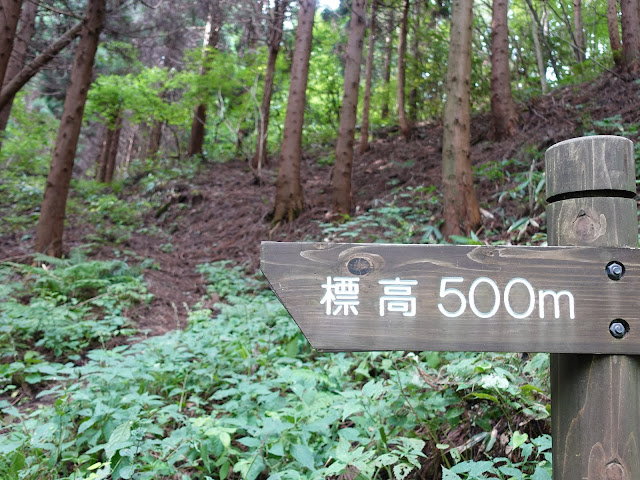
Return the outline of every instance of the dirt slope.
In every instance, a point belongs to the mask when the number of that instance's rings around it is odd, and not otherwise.
[[[146,217],[147,226],[155,225],[164,231],[163,235],[135,234],[121,246],[142,257],[155,259],[161,269],[146,271],[149,287],[155,298],[151,305],[139,309],[135,315],[140,327],[156,335],[184,325],[187,309],[195,304],[205,292],[204,280],[195,268],[198,264],[219,260],[231,260],[247,264],[249,270],[255,270],[259,262],[259,245],[261,240],[294,241],[321,237],[318,222],[329,218],[331,168],[319,165],[320,153],[306,153],[303,159],[302,175],[306,209],[294,223],[274,226],[268,220],[274,196],[275,158],[263,173],[264,183],[258,183],[244,161],[210,165],[192,182],[174,182],[166,188],[166,202],[162,213],[153,212]],[[640,123],[639,85],[608,73],[595,82],[558,89],[549,95],[533,99],[520,106],[520,129],[517,135],[506,141],[495,143],[488,140],[489,115],[477,115],[472,122],[472,162],[477,166],[489,161],[529,155],[534,150],[544,150],[554,143],[590,132],[605,134],[620,134],[617,126],[594,127],[593,121],[619,116],[622,123]],[[406,143],[394,130],[378,131],[369,151],[355,159],[353,173],[355,214],[367,211],[376,201],[388,199],[393,186],[440,185],[440,175],[442,127],[440,123],[428,122],[418,126],[411,141]],[[481,205],[490,208],[496,201],[494,195],[500,186],[485,177],[477,181],[477,191]],[[17,237],[0,239],[0,249],[5,257],[30,253],[30,242],[20,242]],[[89,227],[79,224],[71,216],[66,236],[67,249],[82,244]],[[496,225],[497,219],[484,216],[486,230],[505,231],[504,226]],[[507,200],[502,207],[513,212],[527,207]],[[112,256],[111,249],[104,247],[92,255],[99,257]],[[543,169],[542,161],[537,160],[533,168]],[[535,161],[535,155],[520,160]],[[131,193],[125,191],[121,197],[126,198]]]

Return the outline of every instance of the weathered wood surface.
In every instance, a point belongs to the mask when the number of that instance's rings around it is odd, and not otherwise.
[[[289,243],[263,242],[261,267],[273,289],[315,349],[327,351],[408,350],[611,353],[640,353],[640,250],[620,248],[497,247],[479,246]],[[357,316],[352,310],[326,313],[326,303],[321,303],[326,292],[327,277],[358,278]],[[384,287],[379,281],[397,279],[418,281],[410,289],[415,301],[415,316],[407,316],[400,311],[380,313],[380,298],[384,296]],[[568,291],[574,296],[575,314],[571,320],[568,297],[560,297],[558,319],[555,313],[552,295],[543,297],[544,318],[540,318],[540,290],[557,292]],[[467,306],[463,314],[455,317],[445,316],[437,305],[454,314],[462,305],[458,293],[441,296],[442,278],[457,277],[463,281],[448,281],[443,288],[458,289],[465,298]],[[489,318],[481,318],[471,309],[470,286],[479,277],[491,278],[499,290],[500,305],[492,316],[487,315],[494,309],[496,296],[490,282],[480,281],[473,292],[475,311]],[[618,317],[629,323],[631,329],[623,339],[616,339],[609,332],[609,324]],[[625,267],[624,277],[616,282],[608,278],[604,268],[610,261],[620,261]],[[531,286],[531,291],[522,281],[516,281],[507,292],[511,314],[505,304],[505,290],[511,279],[525,279]]]
[[[555,354],[551,357],[553,456],[554,480],[640,480],[640,357],[617,355],[587,355]],[[637,208],[635,200],[628,198],[635,196],[635,178],[632,142],[621,137],[599,136],[571,140],[557,144],[549,149],[546,156],[547,196],[552,203],[547,208],[548,241],[550,245],[583,245],[595,247],[638,246]],[[591,319],[593,323],[607,323],[610,316],[594,310]],[[628,291],[630,302],[640,307],[640,291]],[[636,349],[625,353],[638,353]]]

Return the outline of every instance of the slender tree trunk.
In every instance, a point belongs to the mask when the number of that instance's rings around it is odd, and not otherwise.
[[[385,42],[385,54],[383,70],[384,98],[381,110],[381,118],[385,119],[389,117],[389,107],[391,68],[393,49],[393,34],[395,26],[394,11],[389,9],[387,20]]]
[[[267,65],[264,82],[257,136],[256,149],[251,165],[259,170],[267,163],[267,145],[268,131],[270,116],[270,107],[273,90],[276,62],[282,40],[283,26],[286,11],[289,4],[289,0],[276,0],[273,10],[273,17],[270,29],[268,44],[269,51]]]
[[[4,84],[0,93],[0,108],[4,108],[20,89],[37,73],[50,61],[77,37],[82,30],[84,23],[79,23],[71,28],[55,41],[31,62],[22,68],[18,74],[8,81],[8,83]]]
[[[104,184],[106,177],[108,153],[110,150],[113,137],[113,131],[108,124],[105,124],[103,128],[103,141],[101,146],[100,153],[98,160],[98,166],[96,176],[96,180]]]
[[[0,84],[3,83],[12,52],[15,39],[18,22],[21,14],[22,0],[2,0],[0,3]]]
[[[540,39],[546,48],[548,57],[551,63],[552,68],[557,79],[561,79],[561,74],[554,54],[553,53],[553,47],[548,37],[545,33],[548,29],[548,22],[546,10],[542,12],[544,17],[540,20],[531,0],[526,0],[527,5],[534,23],[537,27]]]
[[[534,52],[536,60],[541,85],[541,89],[543,94],[548,92],[548,86],[546,78],[546,63],[544,58],[539,36],[539,32],[537,22],[536,24],[536,19],[532,10],[528,8],[531,18],[531,26],[534,45]]]
[[[640,28],[638,12],[638,4],[637,0],[620,0],[620,4],[622,16],[621,20],[622,28],[622,62],[624,70],[630,73],[637,73],[640,68]]]
[[[35,251],[58,257],[62,256],[64,218],[68,193],[87,94],[91,80],[95,55],[104,21],[106,0],[88,0],[86,14],[77,48],[64,103],[63,111],[51,165],[47,180],[37,228],[35,243]]]
[[[410,0],[403,0],[402,16],[400,30],[398,48],[398,83],[397,102],[399,123],[402,134],[408,140],[411,135],[411,128],[408,121],[405,108],[405,89],[406,77],[405,73],[406,67],[406,53],[407,33],[408,13],[410,4]]]
[[[123,122],[120,114],[118,114],[113,128],[110,146],[107,152],[106,167],[104,182],[110,184],[113,180],[116,165]]]
[[[300,172],[302,149],[302,131],[304,120],[304,111],[306,104],[306,95],[314,18],[316,7],[316,0],[300,0],[294,52],[292,60],[287,110],[280,154],[273,219],[274,224],[283,220],[292,221],[303,208],[303,194],[300,176]]]
[[[24,5],[21,11],[19,23],[20,28],[16,36],[5,76],[4,83],[13,78],[18,74],[23,67],[28,46],[35,32],[35,20],[37,13],[39,1],[27,1]],[[5,131],[11,112],[14,95],[8,101],[4,108],[0,109],[0,132]]]
[[[368,51],[366,63],[365,82],[365,87],[363,99],[363,108],[360,135],[359,154],[363,154],[368,149],[370,105],[373,67],[373,63],[375,43],[375,20],[377,0],[372,0],[370,10],[369,33]]]
[[[616,65],[620,65],[622,58],[622,45],[620,37],[618,15],[618,0],[607,0],[607,19],[609,38],[613,59]]]
[[[493,136],[497,141],[511,136],[517,131],[517,114],[512,96],[509,63],[510,54],[509,49],[508,26],[508,0],[493,0],[492,34],[491,41],[491,108],[493,124]]]
[[[204,52],[203,59],[205,63],[200,73],[204,76],[207,72],[206,61],[211,49],[215,48],[218,42],[219,34],[222,22],[222,10],[219,0],[211,2],[209,15],[207,23],[203,45]],[[187,155],[190,157],[197,155],[201,155],[203,150],[207,112],[207,104],[204,102],[195,106]]]
[[[448,63],[443,135],[443,177],[442,181],[444,226],[443,233],[448,236],[454,234],[467,234],[481,223],[478,203],[473,184],[470,156],[470,93],[471,71],[472,19],[472,2],[465,0],[453,0],[452,5],[450,43]]]
[[[582,0],[573,0],[573,22],[574,26],[575,48],[575,53],[576,59],[579,63],[585,61],[585,55],[586,45],[584,33],[582,10]]]
[[[162,138],[162,131],[164,123],[163,121],[156,121],[152,126],[149,135],[146,151],[145,157],[151,159],[155,159],[159,151]]]
[[[342,215],[349,215],[351,210],[351,181],[354,139],[357,114],[358,99],[364,37],[366,28],[366,0],[353,0],[351,6],[350,32],[346,52],[346,61],[344,75],[344,85],[339,127],[336,147],[335,164],[333,175],[332,196],[332,212]]]
[[[414,3],[414,11],[413,32],[411,46],[411,53],[413,64],[413,68],[410,69],[414,81],[410,82],[411,86],[408,97],[409,111],[409,124],[415,124],[418,120],[418,98],[419,94],[415,79],[418,74],[417,71],[417,66],[420,59],[420,47],[419,36],[421,28],[420,26],[421,10],[421,0],[416,0]]]

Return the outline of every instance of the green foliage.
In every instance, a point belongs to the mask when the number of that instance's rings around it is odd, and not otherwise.
[[[430,456],[440,454],[452,478],[487,478],[468,474],[484,467],[485,461],[471,461],[481,452],[504,452],[503,457],[490,461],[485,473],[498,471],[515,477],[541,479],[549,464],[547,435],[529,440],[534,430],[527,425],[548,418],[546,399],[548,355],[539,354],[526,361],[516,354],[400,353],[317,354],[312,351],[292,320],[264,284],[243,276],[239,268],[215,264],[199,267],[212,280],[212,289],[226,292],[226,304],[216,304],[217,316],[204,309],[191,311],[187,329],[115,348],[91,350],[82,365],[47,363],[33,354],[24,358],[40,376],[35,382],[59,379],[38,395],[48,400],[32,413],[22,411],[3,399],[0,403],[1,414],[9,421],[0,435],[0,475],[4,478],[39,479],[150,479],[176,477],[187,474],[192,478],[220,478],[321,479],[357,471],[360,479],[407,478]],[[504,443],[493,431],[505,421],[513,433]],[[41,287],[47,292],[79,290],[79,285],[50,287],[48,277]],[[438,441],[455,429],[461,445],[446,445]],[[17,287],[8,286],[5,295]]]
[[[406,243],[439,243],[443,238],[439,228],[441,221],[436,219],[433,211],[438,207],[440,197],[434,186],[419,186],[396,190],[390,203],[373,208],[368,211],[353,218],[346,218],[340,223],[320,223],[322,234],[326,241]]]
[[[86,261],[77,251],[70,259],[63,260],[42,256],[36,256],[41,267],[12,263],[0,264],[0,276],[4,285],[0,292],[0,359],[17,361],[21,358],[39,359],[29,349],[63,358],[79,352],[92,345],[103,344],[115,336],[134,332],[126,316],[127,309],[135,303],[144,302],[149,299],[139,271],[130,267],[122,261]],[[17,363],[5,364],[0,362],[3,382],[0,388],[6,390],[6,381],[16,375],[16,365],[22,369],[26,366]]]
[[[37,219],[37,210],[42,200],[45,181],[52,153],[58,122],[43,101],[31,101],[27,107],[25,100],[28,93],[22,92],[17,95],[13,105],[11,118],[2,138],[2,148],[0,152],[0,164],[2,171],[0,178],[0,194],[3,199],[0,209],[0,235],[27,228]]]

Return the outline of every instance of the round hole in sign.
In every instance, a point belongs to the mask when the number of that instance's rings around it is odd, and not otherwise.
[[[616,319],[611,322],[609,326],[609,330],[612,336],[617,339],[621,339],[625,337],[628,333],[630,329],[628,322],[623,319]]]
[[[625,272],[625,267],[621,262],[617,261],[611,261],[605,266],[605,271],[608,277],[612,280],[616,281],[621,279]]]

